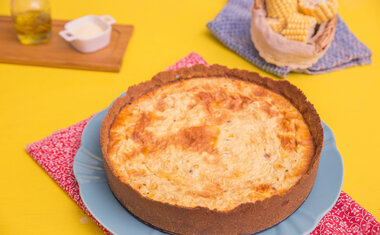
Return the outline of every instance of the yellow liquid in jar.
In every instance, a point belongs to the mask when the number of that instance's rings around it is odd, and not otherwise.
[[[51,19],[50,14],[42,11],[31,10],[17,14],[13,16],[13,22],[19,39],[22,44],[28,45],[45,43],[49,41],[51,36]]]

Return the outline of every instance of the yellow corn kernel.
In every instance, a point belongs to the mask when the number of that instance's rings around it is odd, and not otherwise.
[[[318,3],[322,0],[299,0],[298,6],[299,8],[300,13],[302,13],[311,16],[315,16],[314,10],[318,5]]]
[[[333,17],[335,14],[333,10],[334,9],[331,9],[327,4],[325,5],[320,5],[320,8],[328,19],[334,18]]]
[[[148,194],[147,197],[152,199],[155,195],[156,194],[151,193],[153,194]]]
[[[266,20],[268,24],[272,29],[274,32],[279,33],[285,28],[286,24],[286,20],[283,18],[279,19],[271,18],[266,18]]]
[[[318,23],[320,23],[328,21],[328,18],[327,17],[320,7],[318,7],[314,10],[316,18]]]
[[[238,178],[244,175],[245,173],[245,172],[237,170],[233,173],[234,178]]]
[[[300,12],[307,15],[316,17],[317,21],[317,23],[320,23],[325,22],[333,18],[337,12],[338,8],[338,1],[336,0],[326,0],[325,2],[321,2],[321,0],[299,0],[299,6]]]
[[[329,0],[327,3],[328,6],[329,4],[329,8],[333,10],[335,12],[337,12],[338,8],[338,0]]]
[[[284,30],[282,30],[281,34],[286,38],[289,40],[295,40],[303,42],[306,42],[307,40],[314,32],[316,21],[314,17],[309,16],[298,13],[295,13],[288,17],[287,22],[287,24]]]
[[[148,189],[151,190],[156,190],[158,188],[158,184],[156,183],[152,183],[149,187]]]
[[[298,5],[297,4],[297,0],[266,0],[265,3],[266,4],[267,16],[273,18],[286,18],[293,13],[297,12]]]
[[[313,9],[307,5],[306,0],[299,0],[299,9],[300,13],[304,13],[303,14],[315,17],[314,9]]]

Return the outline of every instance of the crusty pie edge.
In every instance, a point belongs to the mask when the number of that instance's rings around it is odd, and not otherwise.
[[[148,81],[129,87],[126,95],[117,99],[111,107],[102,124],[100,138],[101,147],[104,158],[104,166],[107,180],[112,191],[116,197],[127,210],[146,223],[170,233],[183,234],[247,234],[257,232],[279,223],[297,209],[304,201],[310,193],[316,177],[323,143],[323,130],[320,119],[313,106],[299,89],[287,81],[278,81],[261,76],[257,73],[244,70],[232,69],[218,65],[207,66],[203,65],[195,65],[195,66],[174,71],[161,72]],[[281,195],[275,195],[264,200],[253,203],[244,203],[229,211],[219,211],[201,207],[191,208],[171,205],[145,197],[128,185],[119,180],[115,175],[107,155],[109,139],[109,132],[114,120],[122,108],[136,98],[145,94],[151,90],[166,84],[179,80],[202,77],[229,77],[254,83],[281,95],[292,103],[302,115],[313,139],[315,148],[314,155],[306,172],[294,186]]]

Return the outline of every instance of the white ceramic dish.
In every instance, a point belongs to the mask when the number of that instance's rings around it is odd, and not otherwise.
[[[116,21],[112,17],[108,15],[99,16],[93,15],[87,15],[71,21],[65,24],[64,30],[59,32],[59,35],[67,41],[77,50],[83,53],[90,53],[101,49],[105,47],[110,43],[112,26]]]

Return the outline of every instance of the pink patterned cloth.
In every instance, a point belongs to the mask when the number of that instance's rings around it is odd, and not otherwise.
[[[79,194],[79,187],[73,173],[73,161],[76,153],[80,146],[82,131],[91,118],[89,118],[60,131],[55,132],[49,136],[39,141],[29,144],[25,149],[32,157],[59,185],[95,222],[106,234],[110,234],[89,212],[83,203]],[[368,212],[353,200],[352,198],[342,191],[336,204],[332,209],[320,222],[317,228],[311,233],[312,235],[325,234],[367,234],[380,235],[380,224],[376,221],[375,217]],[[168,68],[170,70],[175,70],[182,67],[188,67],[199,63],[207,65],[207,63],[202,57],[195,53],[191,53],[186,57],[182,59],[174,65]]]

